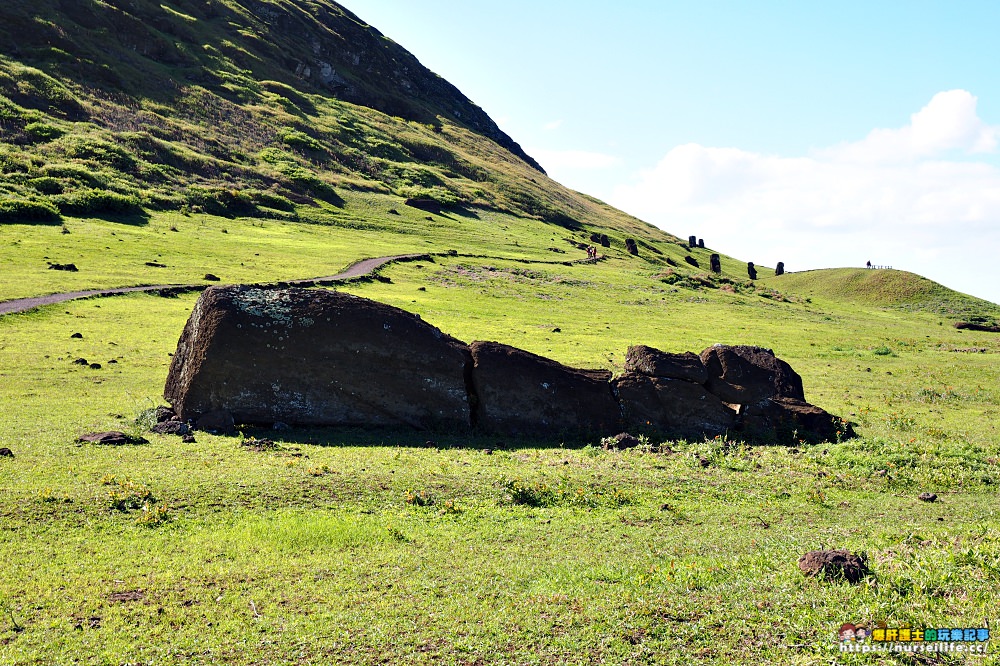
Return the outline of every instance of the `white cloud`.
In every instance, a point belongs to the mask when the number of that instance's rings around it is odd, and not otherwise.
[[[599,152],[576,150],[556,150],[526,149],[527,153],[536,159],[547,171],[552,172],[570,170],[593,170],[613,168],[622,164],[621,159],[615,156]]]
[[[952,90],[936,94],[924,108],[912,115],[910,124],[898,129],[874,129],[863,141],[838,145],[820,154],[825,157],[838,160],[863,162],[902,161],[945,154],[951,151],[960,151],[968,153],[988,153],[996,150],[1000,128],[987,125],[977,115],[977,98],[966,90]]]
[[[995,151],[999,132],[976,115],[976,98],[964,90],[939,93],[901,129],[876,129],[860,142],[844,144],[804,157],[769,156],[731,148],[713,148],[691,143],[673,148],[653,169],[640,173],[632,184],[616,188],[610,202],[629,212],[684,237],[693,233],[724,253],[769,266],[783,260],[790,270],[863,264],[868,260],[917,272],[957,289],[1000,301],[1000,264],[992,256],[1000,245],[1000,169],[984,161],[944,159],[955,151],[971,154]]]

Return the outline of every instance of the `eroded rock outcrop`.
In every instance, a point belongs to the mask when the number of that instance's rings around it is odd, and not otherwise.
[[[183,332],[172,362],[164,395],[181,418],[196,420],[212,412],[229,411],[236,423],[340,425],[407,426],[422,428],[468,428],[469,408],[465,377],[469,356],[466,346],[410,313],[373,301],[333,291],[294,289],[279,290],[242,286],[208,288],[198,301]]]
[[[628,348],[624,376],[615,378],[607,371],[578,369],[496,342],[462,343],[410,313],[370,300],[332,291],[231,286],[210,288],[200,297],[181,336],[164,392],[179,420],[193,422],[198,429],[225,433],[234,423],[398,427],[530,437],[542,439],[604,436],[627,429],[666,437],[694,439],[741,432],[752,440],[785,443],[852,436],[846,423],[805,401],[801,377],[770,350],[758,347],[714,345],[700,353],[668,353],[642,344]]]
[[[473,422],[481,431],[493,433],[527,436],[546,434],[605,434],[619,429],[622,414],[610,388],[611,372],[576,369],[513,347],[494,342],[477,342],[470,344],[473,366],[471,375],[476,401]]]

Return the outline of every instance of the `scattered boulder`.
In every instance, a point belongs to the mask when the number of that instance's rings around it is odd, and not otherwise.
[[[235,420],[231,412],[225,409],[219,409],[202,414],[195,422],[196,429],[207,432],[213,432],[223,434],[235,432]]]
[[[76,332],[69,337],[72,339],[82,339],[83,337],[82,333]]]
[[[685,256],[684,261],[690,265],[696,267],[700,267],[699,262],[695,258],[688,255],[689,256]]]
[[[168,267],[164,264],[157,262],[149,261],[151,262],[145,262],[145,265],[149,267],[164,268]]]
[[[721,273],[721,260],[719,254],[714,253],[710,256],[711,270],[716,273]]]
[[[220,277],[212,273],[206,273],[203,278],[203,280],[216,282],[221,281]]]
[[[184,443],[196,443],[196,439],[193,434],[189,433],[181,436],[181,441]]]
[[[73,263],[67,264],[63,264],[48,262],[48,270],[55,270],[73,272],[78,272],[79,269]]]
[[[80,357],[71,362],[74,364],[84,366],[89,366],[89,362],[87,359]]]
[[[0,458],[13,458],[15,457],[12,451],[8,447],[0,448]]]
[[[770,398],[793,398],[805,402],[801,377],[784,361],[777,358],[771,350],[753,346],[715,345],[704,350],[700,357],[708,373],[707,389],[726,403],[744,405],[762,403]]]
[[[606,450],[621,450],[638,447],[642,441],[627,432],[623,432],[611,437],[602,438],[602,447]]]
[[[197,302],[181,336],[168,375],[164,396],[182,418],[195,420],[211,411],[226,410],[240,423],[269,425],[278,420],[289,424],[382,426],[468,430],[470,409],[464,373],[470,360],[467,347],[414,315],[374,301],[333,291],[228,286],[207,288]]]
[[[499,343],[482,341],[470,344],[473,365],[471,375],[474,394],[477,398],[472,422],[483,432],[531,437],[546,437],[557,435],[601,434],[618,427],[621,419],[619,407],[611,392],[609,372],[575,369],[546,358]]]
[[[798,561],[798,567],[807,576],[822,577],[831,580],[845,580],[853,585],[872,574],[864,558],[845,550],[817,550],[805,553]]]
[[[102,365],[99,363],[94,362],[89,364],[89,368],[97,370],[102,369]]]
[[[91,443],[101,445],[131,445],[148,443],[148,440],[141,437],[132,436],[119,431],[107,431],[103,432],[91,433],[80,436],[77,440],[79,442]]]
[[[748,275],[751,280],[757,280],[757,272],[753,262],[747,262],[747,269]]]
[[[161,423],[166,421],[177,420],[178,418],[175,412],[172,408],[165,406],[158,406],[154,411],[154,416],[157,423]]]
[[[778,276],[783,275],[785,271],[784,270],[784,263],[782,262],[778,262],[775,269],[775,275]]]
[[[669,353],[644,345],[633,345],[628,348],[626,355],[624,368],[627,373],[635,373],[655,377],[671,379],[680,379],[700,384],[706,383],[708,379],[708,371],[702,361],[701,357],[691,352],[686,352],[679,354]]]
[[[627,238],[625,242],[627,251],[633,255],[638,255],[638,247],[635,240],[631,238]]]
[[[613,382],[621,404],[626,427],[642,431],[652,431],[671,438],[686,439],[700,439],[723,434],[736,424],[737,413],[699,384],[679,379],[655,377],[634,373],[627,373]]]
[[[151,432],[159,434],[168,435],[184,436],[191,432],[191,428],[185,422],[168,420],[155,424],[150,428]]]
[[[928,492],[924,492],[918,495],[918,499],[922,501],[932,503],[937,500],[937,495],[933,493]]]

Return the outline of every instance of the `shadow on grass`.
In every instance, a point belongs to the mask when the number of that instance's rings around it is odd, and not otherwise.
[[[392,447],[485,450],[507,450],[553,448],[579,448],[600,443],[600,436],[568,436],[562,439],[554,438],[511,437],[470,432],[465,434],[385,428],[331,427],[322,428],[306,427],[278,430],[266,427],[242,426],[239,431],[247,438],[267,439],[286,444],[303,444],[328,447]]]

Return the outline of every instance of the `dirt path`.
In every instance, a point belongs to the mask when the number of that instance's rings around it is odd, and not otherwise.
[[[0,302],[0,315],[22,312],[38,307],[76,299],[95,297],[103,297],[135,292],[146,292],[169,291],[177,292],[207,289],[211,284],[175,285],[149,285],[59,293],[42,296],[17,299]],[[431,257],[426,254],[406,254],[364,259],[352,264],[343,271],[334,275],[318,278],[284,281],[280,284],[299,285],[308,285],[349,280],[370,275],[388,263]]]

